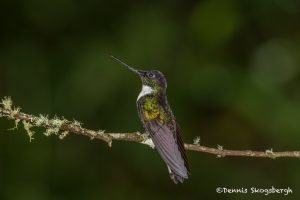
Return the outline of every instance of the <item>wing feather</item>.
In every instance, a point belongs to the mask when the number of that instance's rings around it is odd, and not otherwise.
[[[187,158],[185,153],[184,144],[180,135],[180,129],[170,109],[164,110],[164,112],[169,112],[170,117],[169,121],[162,124],[158,118],[155,118],[149,121],[145,121],[142,114],[145,97],[140,99],[137,103],[140,118],[143,123],[145,130],[149,133],[156,148],[162,158],[167,165],[170,172],[170,175],[176,184],[178,181],[183,182],[183,178],[184,179],[188,178],[189,168]],[[159,103],[164,106],[160,108],[167,106],[166,100]],[[168,125],[175,126],[175,129],[171,129]]]
[[[149,132],[155,146],[162,158],[166,163],[169,168],[170,168],[172,172],[184,178],[188,178],[188,171],[186,166],[186,162],[178,145],[176,139],[171,131],[168,126],[164,125],[160,125],[158,121],[156,120],[151,120],[151,121],[147,123],[147,131]]]

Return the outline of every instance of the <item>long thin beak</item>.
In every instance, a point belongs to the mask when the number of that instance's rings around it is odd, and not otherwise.
[[[148,71],[138,70],[137,69],[138,74],[142,77],[145,77],[147,72]]]
[[[140,70],[137,70],[127,64],[119,59],[111,55],[110,56],[110,57],[118,62],[124,66],[125,66],[130,70],[140,75],[144,74],[144,72]]]

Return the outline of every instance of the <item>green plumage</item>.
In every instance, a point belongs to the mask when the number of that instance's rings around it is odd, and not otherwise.
[[[166,123],[166,115],[165,108],[159,105],[157,97],[153,96],[146,96],[148,97],[144,97],[144,100],[140,108],[141,108],[141,111],[140,111],[144,121],[149,121],[155,119],[156,119],[162,124]]]

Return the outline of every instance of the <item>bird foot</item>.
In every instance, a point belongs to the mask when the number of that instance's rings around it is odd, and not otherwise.
[[[142,134],[142,135],[144,139],[144,140],[140,143],[145,144],[154,149],[155,147],[155,146],[151,138],[150,139],[150,134],[149,133],[146,133]]]

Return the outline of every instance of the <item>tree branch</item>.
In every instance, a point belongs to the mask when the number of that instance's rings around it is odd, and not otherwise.
[[[49,119],[48,116],[42,115],[37,116],[28,114],[21,112],[19,107],[13,107],[11,99],[8,97],[4,98],[0,104],[0,117],[10,119],[15,121],[15,125],[14,130],[18,127],[19,122],[22,122],[25,130],[27,131],[30,141],[34,139],[35,132],[31,129],[34,127],[41,127],[45,128],[44,135],[48,136],[53,135],[57,135],[61,140],[65,137],[70,133],[87,136],[93,139],[98,139],[104,141],[111,147],[112,145],[112,141],[114,140],[135,142],[144,144],[154,148],[154,146],[151,140],[146,133],[140,134],[139,132],[125,133],[106,133],[102,130],[97,131],[83,128],[81,123],[75,120],[71,121],[56,116],[52,119]],[[275,152],[271,149],[264,151],[240,150],[225,150],[222,146],[218,146],[218,148],[213,148],[200,145],[200,139],[196,138],[193,144],[185,144],[185,149],[187,150],[207,153],[215,155],[218,157],[232,156],[249,157],[274,158],[273,159],[281,157],[289,157],[300,158],[300,151],[293,151]]]

